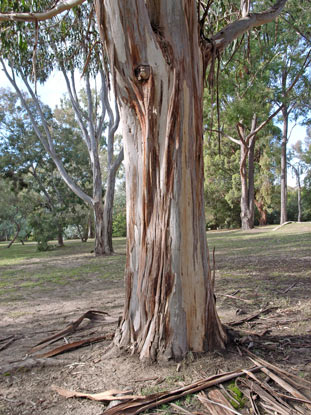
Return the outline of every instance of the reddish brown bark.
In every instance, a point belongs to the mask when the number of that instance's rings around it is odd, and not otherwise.
[[[259,212],[260,216],[259,221],[259,225],[261,226],[265,226],[267,223],[267,211],[264,207],[264,206],[263,202],[259,201],[258,202],[255,198],[255,204]]]

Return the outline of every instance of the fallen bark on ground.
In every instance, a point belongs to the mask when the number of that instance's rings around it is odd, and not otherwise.
[[[55,386],[53,386],[50,388],[62,396],[66,398],[70,398],[77,397],[85,398],[96,401],[107,401],[107,402],[116,400],[120,400],[141,399],[145,396],[132,395],[127,391],[114,390],[110,390],[98,393],[93,394],[77,392],[78,391],[73,391]]]
[[[38,343],[32,348],[30,349],[29,353],[32,354],[40,350],[57,341],[67,335],[72,333],[77,330],[78,327],[84,319],[95,320],[99,318],[99,316],[108,315],[108,313],[101,311],[93,310],[89,310],[80,317],[80,318],[73,322],[64,329],[47,338],[44,339]]]
[[[223,384],[234,379],[239,382],[243,387],[242,391],[247,398],[254,414],[260,414],[260,406],[267,414],[290,415],[311,415],[311,400],[309,400],[310,382],[289,373],[245,350],[255,365],[250,368],[220,374],[201,379],[191,384],[175,390],[162,392],[146,396],[131,396],[121,398],[108,391],[97,394],[87,394],[79,392],[63,390],[59,393],[67,398],[72,397],[83,397],[105,401],[108,395],[112,401],[124,401],[106,409],[102,415],[135,415],[182,398],[189,395],[209,389],[213,387],[213,392],[209,391],[207,395],[203,394],[197,395],[199,399],[211,415],[227,415],[231,413],[239,415],[242,414],[229,403],[235,401],[239,404],[229,392],[225,390]],[[256,376],[254,372],[258,372],[262,379]],[[269,381],[263,378],[263,373],[268,377]],[[192,414],[187,410],[182,410],[183,413]],[[293,401],[293,406],[289,403]]]
[[[74,350],[78,348],[82,347],[95,343],[105,340],[107,340],[107,336],[105,335],[106,336],[95,337],[89,338],[71,343],[66,344],[62,346],[60,346],[50,351],[43,354],[38,355],[38,357],[43,358],[47,358],[55,356],[60,354],[63,353]],[[111,337],[110,340],[112,340]]]

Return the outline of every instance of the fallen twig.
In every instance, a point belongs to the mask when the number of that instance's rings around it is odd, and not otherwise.
[[[14,335],[7,338],[8,339],[9,339],[4,345],[0,347],[0,351],[2,351],[9,347],[17,338]],[[4,341],[3,339],[2,342]]]
[[[286,293],[296,286],[298,282],[294,282],[293,284],[283,291],[282,292],[284,295]]]
[[[268,313],[269,312],[277,308],[278,307],[267,307],[269,308],[262,309],[259,311],[249,316],[246,316],[245,318],[237,320],[227,323],[228,326],[235,326],[240,325],[246,322],[253,320],[262,314]]]

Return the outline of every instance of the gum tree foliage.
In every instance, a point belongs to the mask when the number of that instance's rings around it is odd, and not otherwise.
[[[0,231],[1,239],[11,240],[7,247],[10,248],[17,239],[18,238],[22,241],[27,238],[30,231],[27,219],[32,207],[32,201],[25,190],[17,187],[13,188],[11,182],[0,177],[0,190],[1,194],[0,207]],[[16,182],[15,181],[15,185],[21,184]]]
[[[210,272],[207,251],[203,195],[203,93],[206,70],[210,65],[209,79],[212,84],[215,56],[221,53],[230,43],[249,30],[275,19],[285,6],[286,0],[280,0],[261,13],[245,14],[245,1],[219,1],[171,0],[96,0],[96,14],[102,41],[108,57],[111,73],[111,80],[118,98],[123,128],[127,201],[127,261],[125,273],[126,297],[124,312],[114,341],[117,346],[129,349],[139,354],[140,359],[179,358],[189,351],[200,352],[226,346],[227,336],[221,324],[216,311],[213,282]],[[12,15],[8,16],[0,15],[0,19],[17,18],[34,19],[31,15]],[[263,2],[256,2],[258,10],[262,10]],[[52,12],[38,16],[47,19]],[[235,7],[234,13],[228,13],[231,5]],[[206,33],[206,26],[212,31]],[[215,22],[209,26],[209,21]]]
[[[281,212],[280,223],[286,222],[287,218],[287,171],[288,165],[287,161],[288,153],[287,146],[290,133],[289,123],[299,123],[299,118],[303,120],[303,124],[310,116],[310,67],[311,41],[310,32],[311,10],[310,5],[305,1],[295,1],[289,2],[289,6],[278,22],[273,32],[268,33],[267,38],[267,44],[270,50],[275,54],[275,58],[271,67],[270,86],[273,93],[273,101],[275,105],[283,105],[279,120],[282,124],[281,163],[281,203],[280,208]],[[299,74],[299,78],[292,89],[288,92],[288,87],[297,76]]]
[[[237,41],[228,49],[219,62],[217,73],[218,82],[217,87],[218,115],[216,111],[216,100],[215,93],[211,93],[214,104],[213,111],[209,111],[205,122],[208,136],[208,130],[218,130],[218,141],[222,143],[222,147],[226,147],[224,140],[230,139],[240,150],[240,164],[239,168],[241,187],[241,224],[243,229],[251,229],[254,225],[255,203],[261,215],[260,223],[264,224],[267,219],[267,210],[264,201],[269,202],[267,198],[267,186],[263,186],[261,194],[255,188],[255,182],[268,184],[267,181],[258,180],[254,174],[256,149],[260,146],[266,147],[262,139],[258,140],[265,132],[258,133],[266,121],[277,117],[277,111],[284,114],[285,100],[276,101],[276,97],[279,93],[279,86],[282,82],[282,62],[290,51],[287,47],[287,41],[284,37],[285,28],[289,23],[276,21],[245,35],[241,40]],[[291,106],[290,110],[296,118],[306,111],[306,106],[308,91],[305,72],[310,60],[308,52],[303,50],[304,40],[301,34],[296,29],[290,31],[290,41],[291,45],[299,46],[296,55],[296,60],[291,60],[291,72],[283,86],[283,95]],[[283,168],[281,178],[285,177]],[[252,129],[258,132],[252,135]],[[220,121],[216,122],[219,114]],[[235,178],[233,174],[233,183]]]
[[[296,178],[296,188],[295,195],[296,203],[292,203],[295,207],[292,214],[294,220],[301,221],[310,220],[311,216],[310,202],[311,200],[310,196],[311,172],[311,140],[310,127],[307,130],[307,136],[302,140],[298,140],[295,145],[293,145],[289,154],[289,160],[288,165],[292,170]]]
[[[26,111],[22,105],[17,94],[13,93],[9,90],[1,89],[0,108],[1,113],[0,128],[1,141],[0,148],[0,171],[2,176],[10,180],[13,188],[17,187],[18,183],[22,183],[22,187],[36,196],[33,202],[33,210],[29,214],[34,215],[40,211],[44,211],[46,221],[53,230],[39,237],[48,240],[48,234],[58,237],[59,246],[63,246],[63,230],[69,224],[79,226],[83,221],[82,215],[87,218],[88,210],[79,198],[72,193],[61,178],[52,160],[46,152],[34,131]],[[87,152],[81,140],[76,141],[77,132],[67,126],[55,123],[52,117],[52,113],[49,107],[42,105],[45,115],[54,131],[56,139],[56,150],[61,156],[62,163],[70,174],[85,191],[90,191],[92,181]],[[32,101],[25,95],[25,99],[31,107]],[[74,212],[78,209],[81,214],[77,216]],[[34,224],[41,222],[32,220]]]
[[[22,95],[15,77],[20,77],[32,98],[41,123],[43,127],[42,131],[33,119],[33,126],[46,151],[54,161],[64,181],[74,193],[93,209],[95,217],[95,255],[111,254],[113,250],[112,241],[112,212],[116,174],[123,158],[123,150],[114,156],[114,135],[119,123],[119,114],[117,106],[113,110],[108,97],[108,84],[105,72],[105,63],[101,53],[101,48],[93,17],[94,13],[89,1],[82,6],[75,9],[61,18],[56,17],[51,21],[42,23],[40,27],[36,24],[17,23],[13,26],[8,26],[1,34],[1,49],[3,70],[22,100]],[[88,151],[93,180],[91,195],[84,192],[66,170],[55,148],[53,132],[49,127],[48,121],[44,116],[36,92],[36,82],[44,82],[55,67],[62,72],[65,79],[70,100],[80,131],[79,136],[83,141]],[[105,193],[105,201],[103,205],[103,187],[100,160],[100,153],[103,148],[103,143],[107,152],[107,177]],[[84,82],[86,100],[82,102],[77,92],[76,77],[75,71],[79,71]],[[32,10],[45,5],[38,2],[31,4]],[[26,10],[31,2],[24,2],[23,6]],[[11,53],[12,48],[16,45],[20,46]],[[108,130],[104,138],[104,129]],[[32,114],[28,109],[30,119]],[[108,118],[108,125],[104,120]],[[14,3],[13,8],[18,6]]]

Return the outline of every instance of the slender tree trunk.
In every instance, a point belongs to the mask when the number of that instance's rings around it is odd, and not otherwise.
[[[59,247],[63,247],[64,246],[63,233],[63,228],[60,224],[58,227],[58,245]]]
[[[240,203],[241,211],[241,224],[242,230],[248,230],[253,229],[254,225],[254,153],[256,138],[256,134],[249,138],[246,137],[244,126],[240,123],[238,123],[237,128],[240,138],[240,167],[241,189],[241,199]],[[251,133],[255,131],[257,120],[256,114],[254,114],[251,127]]]
[[[82,226],[81,237],[82,242],[87,242],[89,234],[89,224],[88,222],[87,226]]]
[[[94,225],[94,215],[93,211],[90,211],[89,215],[88,224],[88,238],[92,238],[91,239],[95,238]]]
[[[288,110],[285,105],[282,110],[283,122],[282,140],[281,149],[281,207],[280,224],[286,223],[287,219],[287,152],[288,130]]]
[[[103,36],[114,64],[123,128],[127,194],[127,261],[125,273],[126,299],[123,317],[115,338],[115,343],[120,347],[130,348],[140,354],[141,359],[174,358],[182,357],[187,351],[202,352],[214,347],[224,347],[226,337],[217,315],[207,254],[203,197],[202,104],[203,79],[201,55],[199,51],[195,1],[174,2],[174,14],[169,2],[148,1],[148,13],[144,1],[99,0],[97,13]]]
[[[241,224],[242,230],[247,230],[251,229],[249,206],[249,197],[248,184],[247,165],[246,161],[247,157],[247,147],[243,144],[241,145],[240,160],[240,167],[241,189],[241,199],[240,203],[241,213]]]
[[[100,201],[94,204],[94,213],[95,235],[95,255],[97,256],[101,256],[106,254],[104,243],[105,238],[104,237],[103,215],[103,205],[102,201]]]
[[[249,219],[249,223],[250,229],[254,229],[254,198],[255,200],[254,193],[254,175],[255,173],[254,168],[255,170],[254,161],[254,152],[255,148],[256,136],[253,136],[250,140],[249,146],[248,161],[248,201]]]
[[[112,237],[113,209],[113,205],[115,189],[115,181],[116,175],[109,172],[108,175],[106,188],[104,208],[103,216],[104,236],[105,252],[113,253]]]
[[[98,256],[105,255],[109,255],[112,253],[110,249],[106,250],[105,241],[104,215],[104,210],[102,192],[102,184],[100,162],[99,160],[98,149],[93,150],[91,159],[93,174],[93,207],[94,211],[95,233],[95,255]]]
[[[16,231],[15,235],[12,240],[7,247],[8,248],[10,248],[13,244],[17,238],[20,232],[21,228],[19,224],[17,223],[16,222],[16,227],[17,231]]]
[[[301,185],[300,178],[301,170],[298,165],[297,170],[296,176],[297,180],[297,195],[298,213],[298,222],[301,222],[302,211],[301,196]]]

